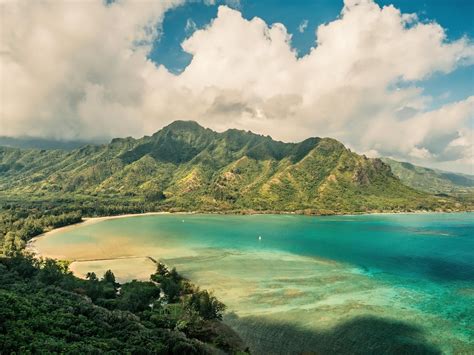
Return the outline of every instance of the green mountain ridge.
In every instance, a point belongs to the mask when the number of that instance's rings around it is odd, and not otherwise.
[[[461,196],[474,196],[474,176],[472,175],[450,172],[418,166],[407,162],[401,162],[388,158],[382,158],[383,161],[390,166],[393,173],[405,184],[416,189],[430,193],[437,194],[447,194]]]
[[[379,159],[370,159],[352,152],[341,143],[331,138],[309,138],[299,143],[286,143],[274,140],[270,137],[234,129],[219,133],[203,127],[192,121],[175,121],[151,136],[135,139],[130,137],[113,139],[109,144],[89,145],[70,151],[56,150],[20,149],[0,147],[0,190],[9,195],[48,197],[81,196],[94,199],[98,196],[120,197],[154,204],[159,209],[221,211],[229,210],[292,211],[310,210],[322,213],[366,212],[370,211],[442,210],[456,209],[461,207],[454,199],[433,196],[404,185],[392,172],[389,166]]]

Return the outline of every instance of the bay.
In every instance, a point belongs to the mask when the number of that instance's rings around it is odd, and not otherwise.
[[[74,261],[70,267],[79,277],[92,270],[99,274],[110,268],[115,272],[119,280],[146,279],[155,267],[150,258],[160,260],[177,269],[199,286],[212,290],[229,307],[225,321],[239,333],[254,353],[290,354],[311,351],[318,353],[380,353],[381,349],[394,353],[474,353],[474,213],[408,214],[317,217],[289,215],[155,215],[110,219],[55,231],[37,239],[33,245],[41,255]]]

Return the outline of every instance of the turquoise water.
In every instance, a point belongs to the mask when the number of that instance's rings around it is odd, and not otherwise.
[[[226,322],[235,328],[256,353],[292,353],[306,351],[321,353],[474,353],[474,213],[454,214],[432,214],[314,217],[287,215],[224,216],[218,215],[172,215],[144,216],[110,220],[61,231],[36,240],[36,247],[42,254],[74,260],[152,256],[176,267],[195,282],[214,291],[230,307]],[[88,268],[104,270],[110,265],[102,260],[99,265],[90,262],[76,263],[81,274]],[[134,259],[137,279],[148,272],[136,266],[136,259]],[[122,259],[125,268],[129,259]]]

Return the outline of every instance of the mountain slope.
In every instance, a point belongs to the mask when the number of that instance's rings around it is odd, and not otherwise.
[[[110,144],[86,146],[69,152],[54,150],[22,150],[10,148],[0,148],[0,189],[8,194],[53,197],[80,196],[93,199],[107,196],[114,198],[120,197],[154,204],[154,208],[190,210],[270,210],[291,211],[308,209],[319,213],[342,212],[361,212],[379,210],[449,209],[456,208],[454,201],[429,195],[406,186],[392,173],[389,166],[377,159],[370,159],[353,153],[336,140],[328,138],[311,138],[299,143],[286,143],[275,141],[270,137],[233,129],[220,133],[202,127],[195,122],[177,121],[152,135],[137,139],[130,138],[114,139]]]
[[[470,175],[447,172],[418,166],[405,162],[400,162],[387,158],[383,158],[382,160],[391,167],[392,172],[405,184],[419,190],[435,194],[444,194],[461,195],[474,194],[474,176]]]

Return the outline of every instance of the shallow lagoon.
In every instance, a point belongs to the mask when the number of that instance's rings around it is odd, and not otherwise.
[[[474,213],[458,214],[433,214],[312,217],[285,215],[224,216],[220,215],[170,215],[142,216],[107,220],[57,231],[35,241],[35,246],[41,254],[74,261],[72,268],[76,274],[83,275],[88,271],[102,272],[110,267],[120,279],[144,278],[154,270],[154,265],[147,257],[159,259],[172,266],[204,288],[212,289],[229,307],[226,321],[236,329],[256,353],[292,353],[306,351],[321,353],[380,353],[385,350],[392,353],[474,353]]]

